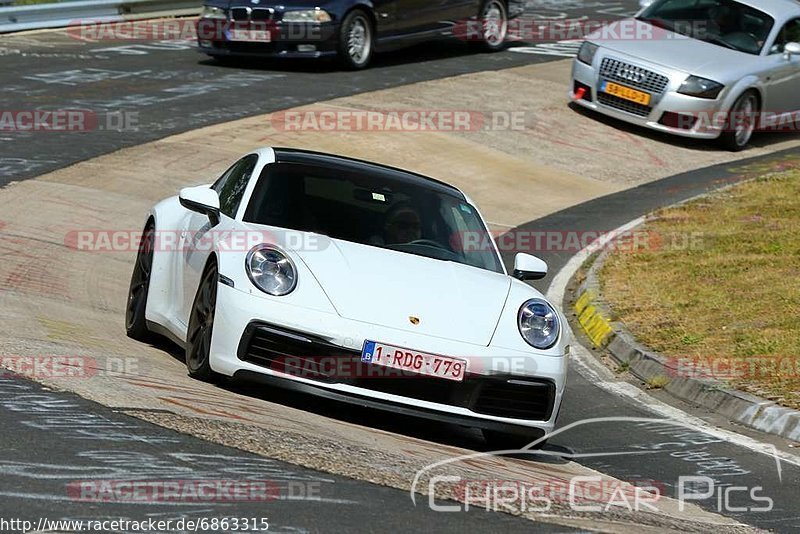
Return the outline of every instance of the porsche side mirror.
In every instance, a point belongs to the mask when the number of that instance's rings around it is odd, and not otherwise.
[[[791,59],[791,56],[796,55],[800,55],[800,43],[794,42],[789,42],[784,45],[784,55],[787,60]]]
[[[640,9],[643,9],[648,7],[655,1],[653,0],[639,0],[639,3]]]
[[[547,275],[548,269],[546,262],[535,256],[523,253],[519,253],[515,256],[513,276],[520,280],[536,280],[544,278]]]
[[[208,216],[212,226],[216,226],[219,222],[220,206],[218,194],[208,186],[199,186],[195,187],[190,187],[182,189],[179,193],[179,201],[182,206],[189,210]]]

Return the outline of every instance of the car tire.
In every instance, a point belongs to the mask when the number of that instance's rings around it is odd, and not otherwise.
[[[345,68],[352,70],[359,70],[367,67],[372,58],[374,46],[374,26],[370,17],[366,12],[360,9],[354,9],[346,15],[340,27],[338,43],[338,58]]]
[[[723,147],[731,151],[737,152],[745,149],[750,141],[757,126],[757,115],[759,111],[758,95],[753,91],[749,90],[740,95],[734,103],[731,108],[726,119],[723,131],[719,138],[719,140]],[[747,121],[743,124],[738,117],[747,116]]]
[[[147,327],[146,318],[146,307],[152,270],[154,251],[155,232],[153,223],[149,222],[143,232],[130,282],[126,308],[126,333],[128,337],[142,342],[151,340],[152,334]]]
[[[517,450],[526,447],[539,438],[539,436],[509,433],[492,430],[482,429],[482,433],[486,444],[493,450]],[[541,440],[532,447],[529,448],[532,450],[538,450],[544,447],[548,440]]]
[[[210,363],[210,350],[213,330],[218,284],[218,272],[216,262],[212,259],[205,269],[195,297],[191,309],[185,347],[185,362],[190,376],[197,379],[208,382],[217,382],[223,377],[212,370]]]
[[[482,3],[481,8],[477,16],[477,20],[480,26],[481,35],[475,40],[469,41],[475,46],[485,51],[492,52],[496,52],[505,49],[508,27],[508,13],[506,5],[502,0],[487,0]]]

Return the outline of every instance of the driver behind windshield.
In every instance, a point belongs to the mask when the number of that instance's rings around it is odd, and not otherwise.
[[[743,31],[742,25],[743,15],[742,11],[738,6],[728,3],[723,3],[710,9],[711,32],[719,36],[723,36],[732,33]]]
[[[411,206],[405,203],[399,203],[391,207],[386,216],[386,221],[384,227],[384,244],[404,244],[413,242],[422,238],[422,225],[419,213]]]

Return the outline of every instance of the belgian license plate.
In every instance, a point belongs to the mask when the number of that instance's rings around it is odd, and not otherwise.
[[[415,373],[422,375],[431,376],[454,381],[463,381],[466,370],[466,361],[457,358],[420,352],[415,350],[399,347],[373,341],[365,341],[362,351],[361,361],[363,362]]]
[[[256,42],[271,42],[271,37],[270,32],[265,30],[230,29],[230,41]]]
[[[608,81],[603,81],[600,88],[601,91],[614,96],[643,105],[649,105],[651,100],[651,95],[648,93],[634,89]]]

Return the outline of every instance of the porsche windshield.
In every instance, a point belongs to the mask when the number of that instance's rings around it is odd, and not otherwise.
[[[278,163],[266,166],[255,188],[243,220],[249,222],[321,234],[332,238],[409,253],[436,259],[461,263],[499,273],[503,272],[499,258],[491,242],[490,236],[477,212],[456,190],[420,178],[402,179],[392,171],[384,173],[369,173],[349,168],[332,169],[297,163]]]
[[[717,45],[751,54],[759,54],[769,34],[774,22],[773,18],[760,10],[732,0],[660,0],[645,9],[637,18],[655,26]]]

